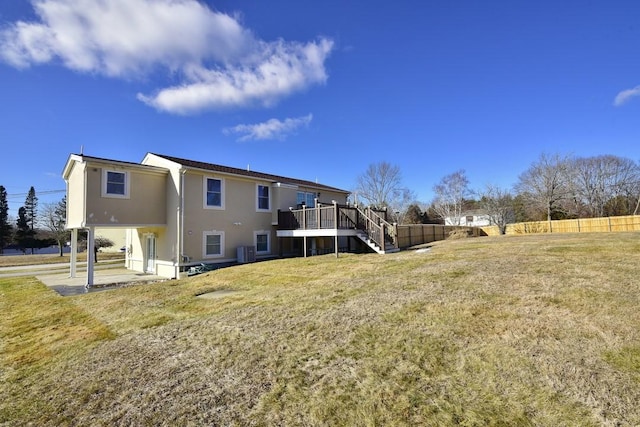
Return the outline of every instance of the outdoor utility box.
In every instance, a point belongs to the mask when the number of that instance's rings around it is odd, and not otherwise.
[[[241,246],[237,248],[237,263],[246,263],[255,262],[256,258],[255,257],[255,246]]]

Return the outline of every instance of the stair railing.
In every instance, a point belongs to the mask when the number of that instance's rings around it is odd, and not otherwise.
[[[383,250],[385,250],[387,240],[395,247],[397,247],[397,235],[396,226],[388,222],[373,210],[369,208],[363,209],[357,208],[359,214],[358,228],[366,232],[370,239],[378,245]]]

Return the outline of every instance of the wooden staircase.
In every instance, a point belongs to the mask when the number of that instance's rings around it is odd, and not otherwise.
[[[359,219],[357,226],[358,233],[355,235],[368,246],[379,254],[393,253],[399,251],[396,244],[396,227],[388,222],[377,213],[370,209],[363,210],[358,207]]]

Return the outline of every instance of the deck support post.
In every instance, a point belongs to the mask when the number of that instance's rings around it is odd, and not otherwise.
[[[335,236],[334,243],[335,255],[337,259],[339,257],[338,238],[338,233],[339,225],[338,221],[339,219],[338,206],[336,201],[335,200],[331,202],[333,202],[334,216],[334,227],[336,231]]]
[[[77,251],[78,243],[77,245],[78,237],[78,229],[74,227],[71,231],[70,266],[70,278],[75,278],[77,269]]]
[[[89,227],[87,235],[87,279],[85,287],[88,288],[94,285],[94,277],[95,247],[95,227]]]
[[[307,257],[307,235],[303,236],[303,253],[305,258]]]

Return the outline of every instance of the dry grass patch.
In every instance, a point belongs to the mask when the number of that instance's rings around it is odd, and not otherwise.
[[[13,405],[0,401],[0,424],[158,425],[574,425],[640,425],[640,319],[637,313],[640,289],[633,267],[638,264],[638,233],[613,234],[498,237],[438,242],[428,253],[406,252],[389,255],[348,255],[272,261],[223,269],[182,281],[145,285],[60,299],[82,318],[60,314],[65,325],[91,324],[112,332],[83,348],[44,360],[39,369],[21,371],[20,389],[11,385]],[[34,318],[34,326],[24,334],[39,334],[46,326],[37,320],[37,312],[46,300],[9,307]],[[201,299],[195,295],[225,289],[239,292],[217,299]],[[22,291],[41,285],[31,282]]]

